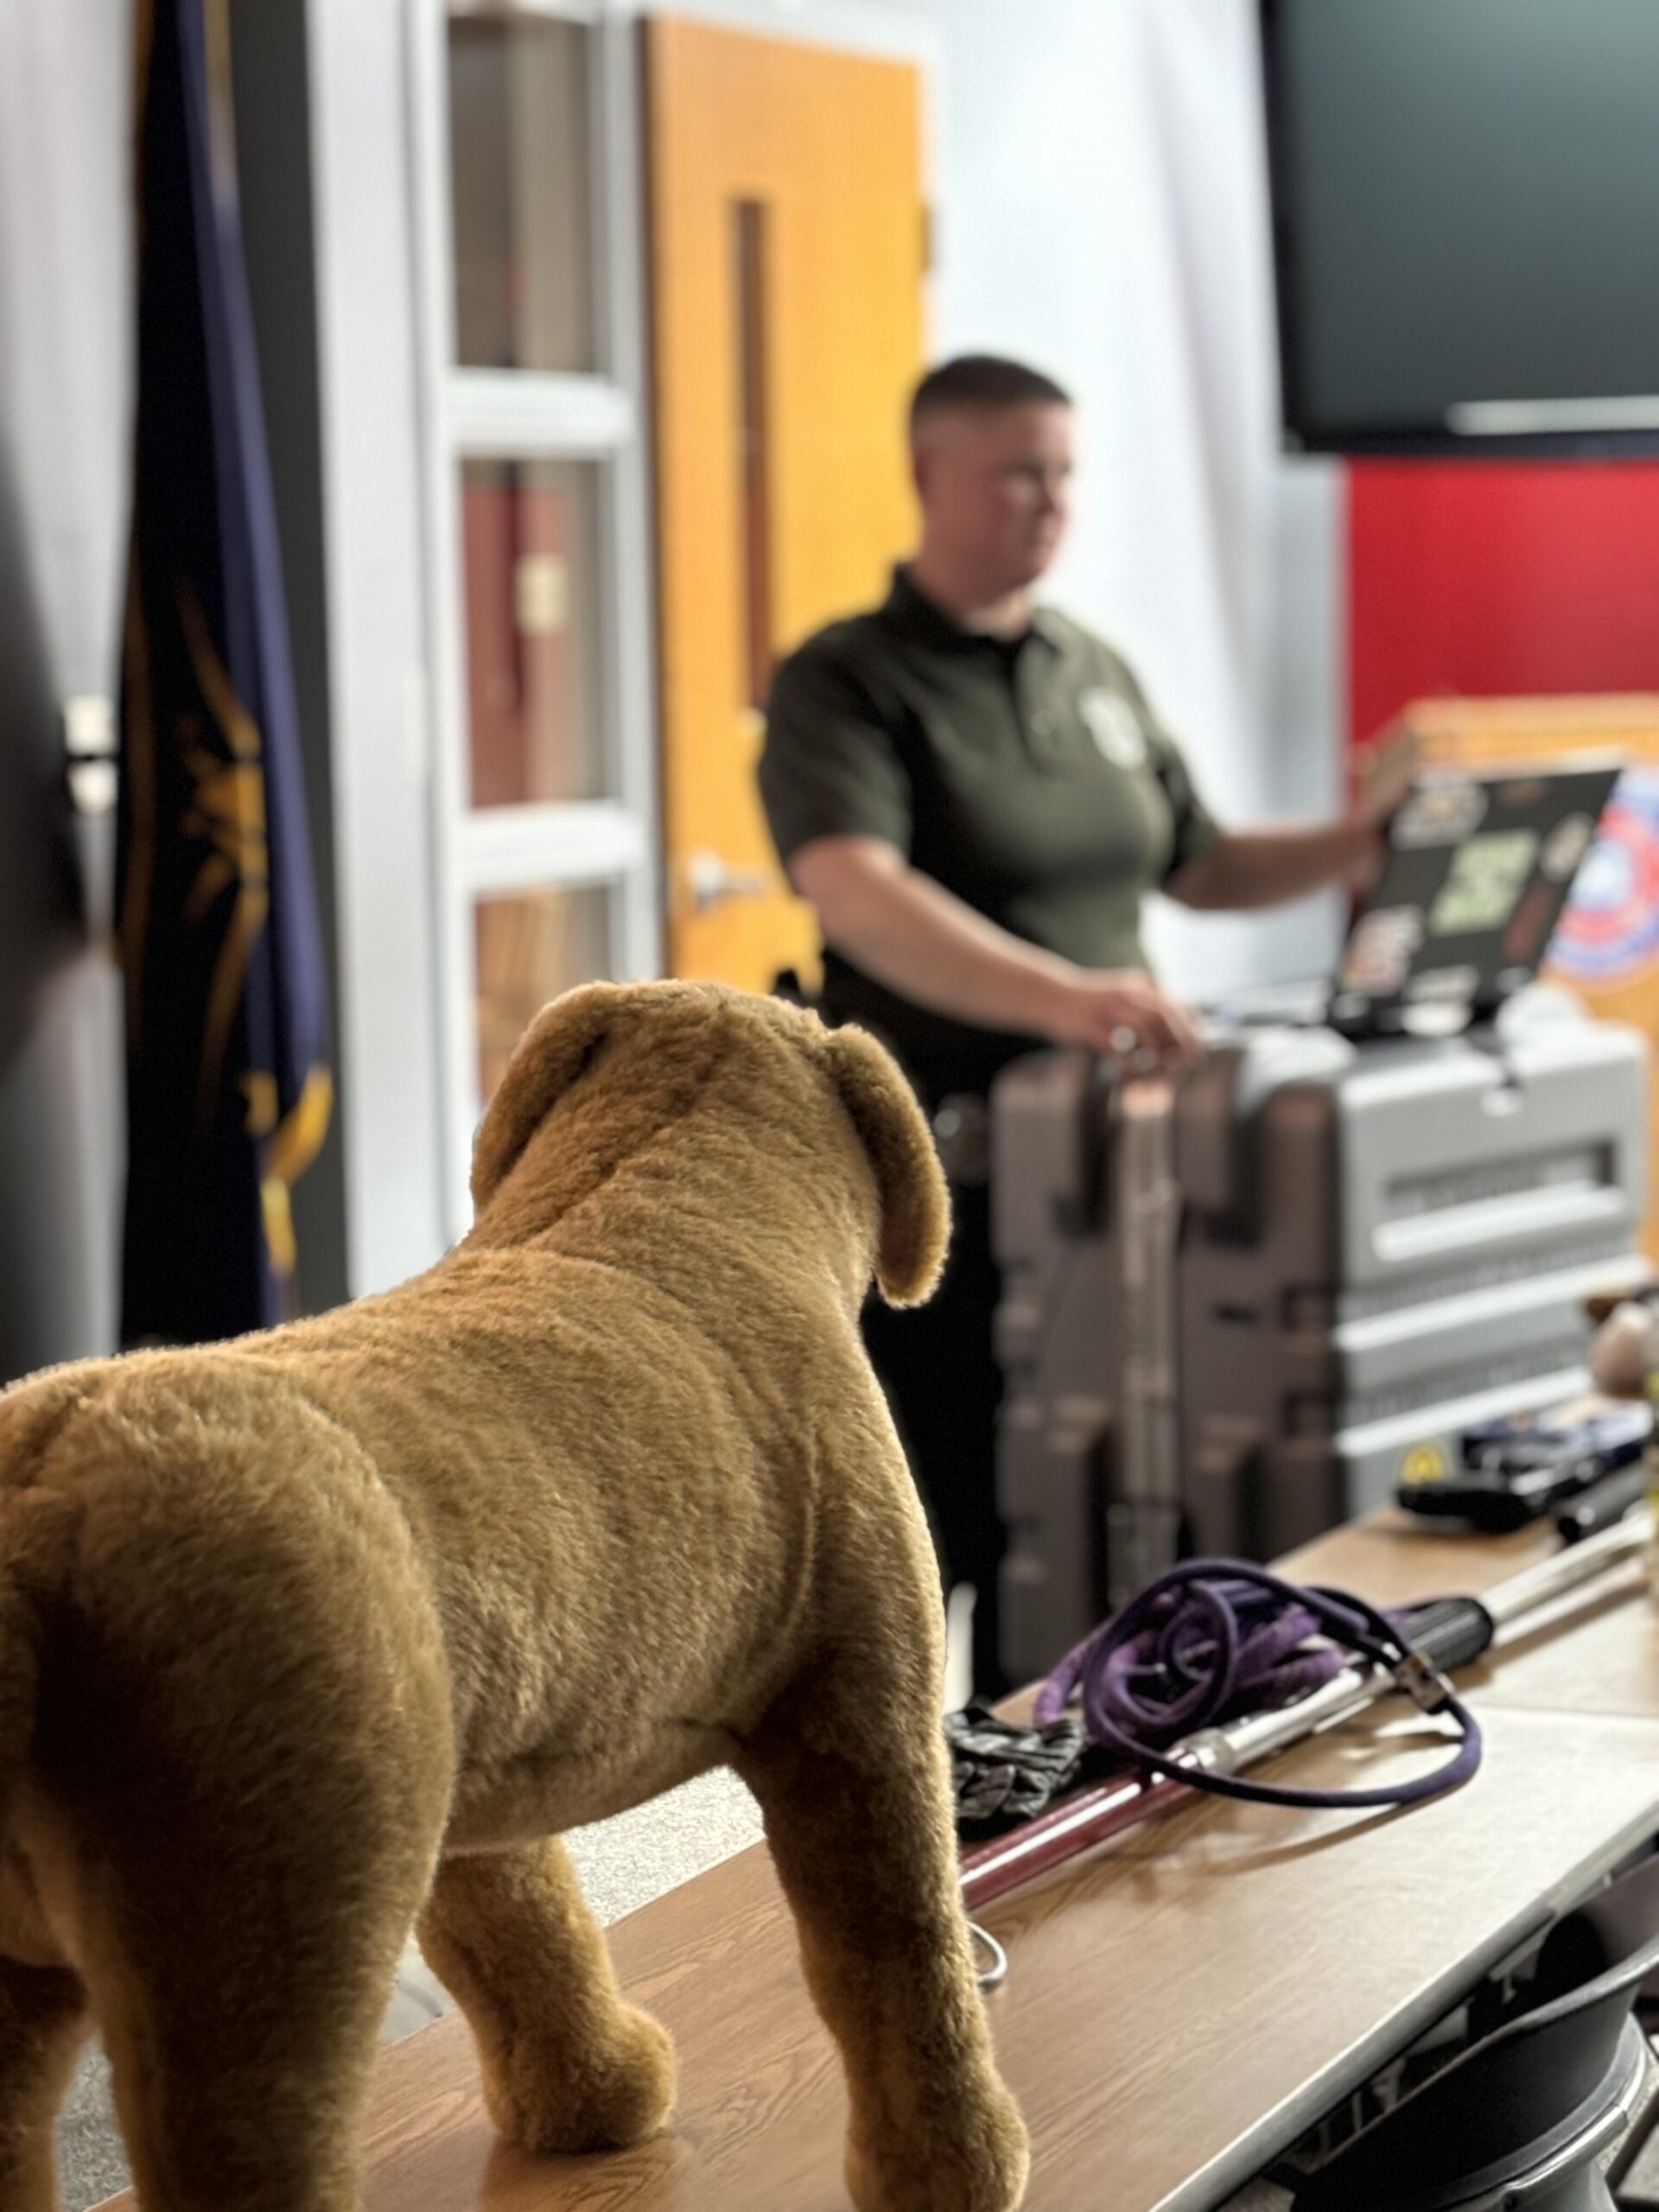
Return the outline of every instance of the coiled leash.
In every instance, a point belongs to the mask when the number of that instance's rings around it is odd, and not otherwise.
[[[1442,1670],[1478,1656],[1491,1640],[1493,1624],[1478,1601],[1459,1599],[1386,1613],[1350,1593],[1293,1585],[1251,1562],[1197,1559],[1166,1572],[1065,1656],[1041,1685],[1033,1715],[1038,1728],[1055,1721],[1075,1698],[1080,1704],[1088,1741],[1129,1764],[1220,1796],[1269,1805],[1319,1808],[1397,1807],[1415,1803],[1459,1787],[1476,1772],[1483,1752],[1479,1726]],[[1178,1749],[1185,1739],[1249,1715],[1292,1705],[1334,1681],[1357,1657],[1380,1670],[1426,1714],[1452,1719],[1461,1738],[1450,1758],[1426,1775],[1354,1789],[1314,1789],[1247,1779],[1216,1770]]]
[[[1275,1806],[1324,1808],[1405,1807],[1459,1787],[1477,1771],[1483,1751],[1479,1726],[1441,1670],[1478,1659],[1492,1643],[1495,1622],[1478,1599],[1455,1597],[1386,1612],[1349,1593],[1295,1586],[1249,1562],[1199,1559],[1170,1569],[1070,1652],[1046,1678],[1036,1698],[1031,1729],[1017,1730],[976,1705],[947,1719],[960,1827],[999,1827],[1037,1818],[1101,1757],[1221,1796]],[[1353,1667],[1355,1656],[1384,1675],[1427,1715],[1450,1717],[1461,1732],[1456,1751],[1428,1775],[1363,1789],[1321,1790],[1244,1780],[1219,1768],[1229,1750],[1228,1725],[1294,1706],[1321,1691]],[[1007,1979],[1007,1955],[994,1937],[970,1920],[970,1935],[990,1961],[977,1980],[985,1991]],[[1081,1728],[1067,1710],[1076,1700],[1083,1707]]]
[[[976,1707],[947,1718],[960,1829],[982,1833],[964,1851],[960,1884],[969,1912],[1181,1803],[1190,1789],[1280,1805],[1340,1808],[1408,1805],[1459,1786],[1479,1765],[1480,1732],[1445,1675],[1541,1624],[1560,1625],[1570,1610],[1630,1592],[1630,1571],[1655,1543],[1655,1514],[1643,1507],[1471,1596],[1382,1611],[1345,1592],[1296,1588],[1251,1564],[1225,1560],[1188,1562],[1168,1573],[1062,1661],[1039,1693],[1036,1726],[1022,1730]],[[1438,1770],[1413,1783],[1338,1792],[1240,1783],[1240,1773],[1364,1709],[1397,1687],[1425,1713],[1450,1716],[1462,1733],[1459,1749]],[[1074,1698],[1081,1700],[1085,1726],[1058,1713]],[[1103,1759],[1111,1770],[1104,1779],[1087,1780],[1090,1765]]]

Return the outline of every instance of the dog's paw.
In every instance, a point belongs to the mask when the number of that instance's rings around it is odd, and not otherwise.
[[[1014,2212],[1026,2195],[1030,2161],[1027,2133],[1013,2098],[999,2081],[988,2090],[947,2138],[932,2133],[925,2140],[880,2145],[855,2133],[849,2140],[846,2165],[847,2187],[858,2212]]]
[[[632,2006],[620,2007],[601,2035],[586,2041],[577,2053],[565,2052],[558,2066],[537,2065],[526,2050],[512,2053],[503,2071],[486,2085],[488,2104],[499,2133],[518,2147],[537,2152],[577,2153],[625,2148],[647,2139],[664,2125],[675,2100],[677,2069],[671,2038],[657,2021]]]

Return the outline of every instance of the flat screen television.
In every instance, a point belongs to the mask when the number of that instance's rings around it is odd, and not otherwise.
[[[1315,452],[1659,451],[1659,0],[1261,0],[1284,422],[1287,443]]]

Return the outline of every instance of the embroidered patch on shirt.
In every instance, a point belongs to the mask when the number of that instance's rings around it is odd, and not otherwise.
[[[1080,695],[1078,709],[1099,751],[1107,760],[1127,772],[1144,768],[1148,758],[1147,742],[1141,721],[1130,702],[1121,694],[1103,687],[1094,687]]]

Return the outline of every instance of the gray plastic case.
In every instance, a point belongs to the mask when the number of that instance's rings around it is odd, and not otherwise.
[[[1470,1421],[1548,1403],[1585,1386],[1586,1294],[1646,1280],[1635,1241],[1646,1203],[1647,1048],[1637,1031],[1592,1020],[1562,995],[1539,988],[1516,999],[1494,1027],[1450,1038],[1352,1043],[1323,1028],[1260,1027],[1219,1035],[1206,1062],[1173,1093],[1163,1083],[1113,1084],[1081,1054],[1034,1055],[1004,1071],[993,1096],[993,1222],[1005,1280],[996,1346],[1005,1376],[998,1485],[1011,1541],[1003,1574],[1004,1663],[1016,1678],[1035,1674],[1183,1549],[1267,1559],[1390,1497],[1401,1478],[1441,1465]]]

